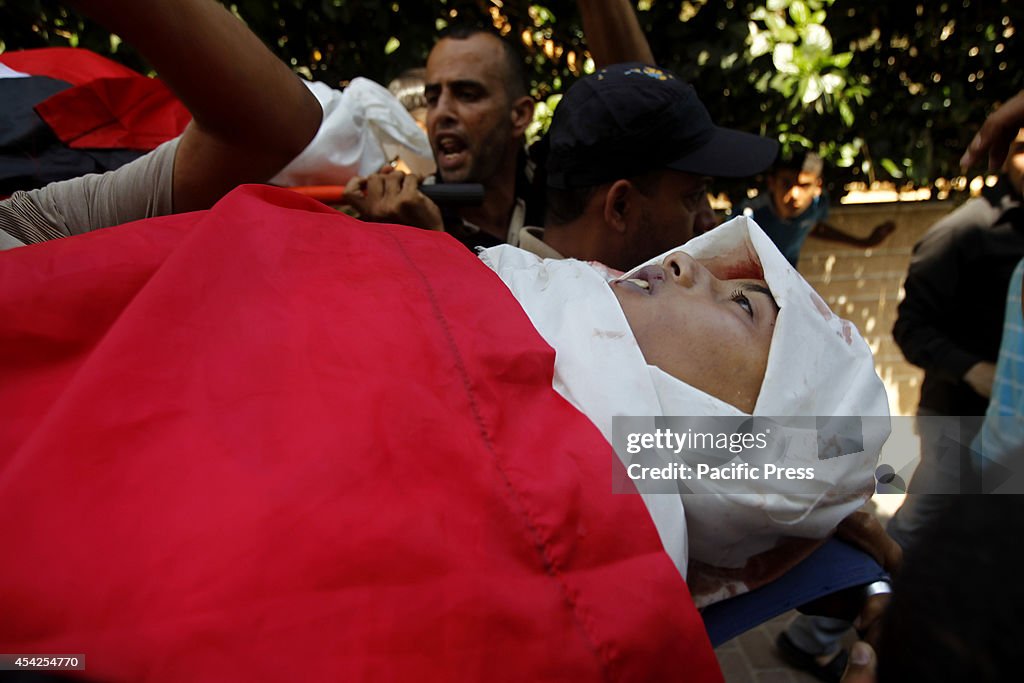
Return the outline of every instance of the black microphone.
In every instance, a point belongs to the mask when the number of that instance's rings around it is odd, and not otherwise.
[[[452,207],[475,206],[482,205],[484,197],[484,186],[479,183],[439,183],[435,184],[421,184],[419,190],[441,208]]]

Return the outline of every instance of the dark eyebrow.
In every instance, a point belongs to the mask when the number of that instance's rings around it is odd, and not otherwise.
[[[476,88],[485,89],[485,84],[481,81],[470,79],[460,79],[446,82],[449,88]],[[444,84],[439,82],[425,83],[425,90],[440,90]]]
[[[467,79],[462,79],[460,80],[454,80],[449,83],[449,87],[453,89],[477,89],[482,91],[486,91],[486,87],[482,81]]]
[[[773,294],[767,287],[754,283],[749,283],[742,285],[742,291],[747,292],[754,292],[763,294],[768,297],[775,309],[776,313],[778,313],[780,309]]]

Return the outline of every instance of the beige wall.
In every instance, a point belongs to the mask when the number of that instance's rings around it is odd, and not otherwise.
[[[856,235],[868,235],[875,225],[889,219],[896,222],[896,231],[877,248],[864,250],[840,243],[810,238],[802,249],[799,270],[838,314],[856,324],[875,355],[876,368],[888,391],[891,410],[894,415],[913,415],[916,409],[922,372],[905,361],[891,334],[898,304],[902,297],[902,287],[913,246],[930,226],[954,208],[954,203],[948,202],[912,202],[832,207],[829,222],[844,231]]]

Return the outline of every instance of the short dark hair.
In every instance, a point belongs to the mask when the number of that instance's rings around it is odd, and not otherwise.
[[[609,183],[582,188],[571,188],[561,189],[548,187],[546,197],[546,212],[544,224],[546,228],[566,225],[578,219],[584,212],[587,205],[600,187]],[[641,194],[650,195],[655,191],[665,169],[657,169],[627,178]]]
[[[525,57],[518,44],[504,36],[495,29],[479,24],[454,24],[448,26],[440,32],[438,41],[445,39],[464,40],[480,34],[492,36],[499,41],[503,49],[503,56],[505,64],[507,91],[510,101],[530,94],[525,65]]]
[[[812,151],[802,149],[781,155],[772,168],[771,172],[773,173],[784,170],[794,171],[798,173],[812,173],[820,178],[823,175],[824,163],[821,157],[816,153]]]

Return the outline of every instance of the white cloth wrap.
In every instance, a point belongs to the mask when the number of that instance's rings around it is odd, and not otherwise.
[[[352,177],[373,174],[396,157],[400,157],[415,174],[430,175],[436,167],[426,135],[397,99],[387,89],[371,80],[362,77],[353,79],[342,92],[323,83],[303,81],[320,102],[323,112],[323,120],[317,133],[306,149],[271,180],[272,184],[284,186],[345,185]]]
[[[667,552],[684,576],[688,558],[721,567],[742,567],[749,558],[773,547],[781,537],[825,538],[846,515],[855,511],[873,491],[873,469],[888,432],[888,404],[883,384],[875,372],[871,352],[853,325],[835,316],[751,219],[740,216],[679,248],[714,270],[758,261],[780,308],[771,344],[765,377],[753,413],[762,416],[878,416],[885,419],[864,422],[863,451],[831,461],[824,481],[816,477],[817,494],[770,492],[771,483],[763,480],[714,481],[705,479],[687,481],[691,495],[645,494],[644,499]],[[541,335],[556,350],[554,388],[589,418],[611,443],[613,416],[743,416],[742,412],[646,363],[602,268],[573,260],[544,260],[514,247],[500,246],[482,251],[481,258],[510,288]],[[788,454],[786,466],[820,468],[813,419],[805,437],[815,443],[802,454]],[[863,494],[835,495],[835,487]],[[647,263],[661,263],[664,254]]]

